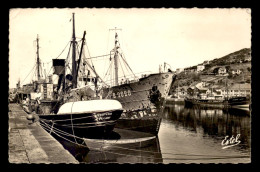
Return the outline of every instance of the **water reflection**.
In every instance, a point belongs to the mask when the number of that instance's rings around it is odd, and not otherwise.
[[[88,146],[81,146],[59,137],[53,134],[54,137],[81,163],[137,163],[162,163],[162,157],[160,149],[160,145],[158,137],[155,138],[145,143],[128,144],[118,145],[109,145],[99,144]]]
[[[163,118],[158,136],[154,139],[144,145],[122,145],[108,146],[92,145],[89,150],[86,146],[79,146],[58,137],[54,137],[80,162],[85,163],[140,163],[215,163],[250,163],[251,139],[250,135],[251,133],[250,112],[248,111],[237,109],[210,109],[191,107],[186,107],[183,105],[167,105],[164,110]],[[241,143],[228,149],[222,149],[221,143],[225,136],[235,136],[240,133],[240,139]]]
[[[240,149],[242,151],[249,151],[251,143],[250,134],[251,129],[250,124],[250,112],[248,111],[237,109],[213,109],[193,107],[186,107],[183,105],[170,105],[165,108],[165,110],[163,119],[172,121],[175,125],[176,128],[182,127],[181,128],[191,132],[198,133],[202,134],[204,137],[208,136],[215,139],[216,142],[221,143],[221,142],[225,136],[232,136],[232,134],[235,138],[237,134],[240,134],[240,138],[241,142],[236,148]]]

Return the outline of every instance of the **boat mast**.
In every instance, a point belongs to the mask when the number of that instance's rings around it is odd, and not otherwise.
[[[37,48],[37,53],[36,51],[37,57],[37,63],[36,61],[37,65],[37,78],[39,82],[40,78],[40,65],[39,52],[39,42],[38,33],[37,36],[37,40],[36,38]]]
[[[85,39],[86,31],[84,31],[83,35],[81,48],[79,56],[79,58],[76,70],[76,77],[74,78],[77,78],[80,65],[81,58],[84,44]],[[77,86],[77,79],[75,81]]]
[[[117,29],[115,26],[115,29],[108,29],[110,30],[114,30],[115,32],[115,41],[114,54],[114,58],[115,72],[115,86],[119,85],[118,84],[118,47],[119,49],[118,42],[118,35],[116,31],[119,30],[123,30],[121,29]]]
[[[72,20],[73,18],[73,26],[72,41],[72,78],[73,76],[72,81],[72,88],[76,88],[77,87],[76,82],[77,82],[76,73],[76,45],[75,30],[75,26],[74,17],[74,13],[71,14],[73,14],[72,18],[73,16]]]

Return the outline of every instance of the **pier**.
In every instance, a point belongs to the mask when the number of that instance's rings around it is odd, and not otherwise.
[[[60,163],[73,164],[77,164],[79,163],[61,144],[39,125],[38,126],[37,122],[33,123],[26,119],[27,114],[23,111],[22,107],[16,104],[9,104],[9,113],[8,111],[9,119],[8,139],[9,149],[9,163],[35,163],[54,164]]]

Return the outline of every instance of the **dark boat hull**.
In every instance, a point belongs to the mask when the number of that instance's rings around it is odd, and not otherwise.
[[[108,88],[102,88],[101,93],[103,99],[116,99],[122,104],[124,111],[116,125],[117,128],[134,130],[137,131],[150,133],[155,135],[158,134],[162,116],[162,114],[169,91],[175,79],[175,74],[168,72],[170,73],[162,73],[152,74],[140,79],[138,81]]]
[[[209,107],[224,108],[228,108],[237,106],[248,105],[250,101],[245,97],[233,97],[235,98],[230,98],[227,100],[214,100],[196,99],[185,99],[185,105],[191,106],[193,105],[197,105],[203,107]]]
[[[75,135],[76,137],[85,138],[104,138],[112,132],[115,126],[117,121],[120,117],[123,111],[124,110],[114,110],[116,111],[111,111],[96,113],[92,113],[72,114],[68,114],[56,115],[58,114],[50,115],[39,115],[40,122],[43,127],[48,130],[52,132],[55,132],[60,135],[67,136],[71,137],[69,136]]]

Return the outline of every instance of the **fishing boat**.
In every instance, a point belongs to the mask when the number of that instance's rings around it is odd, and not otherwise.
[[[203,107],[210,107],[225,108],[229,108],[234,107],[232,108],[239,107],[249,107],[250,101],[246,96],[236,96],[238,97],[233,97],[222,99],[210,99],[204,98],[206,99],[192,98],[185,98],[185,105],[197,105]]]
[[[169,68],[167,72],[152,73],[148,74],[142,74],[141,77],[137,77],[132,71],[124,56],[122,49],[121,49],[118,37],[117,28],[111,30],[115,31],[115,43],[113,48],[110,53],[110,63],[108,71],[111,71],[110,75],[112,79],[109,80],[111,84],[108,86],[103,86],[99,91],[100,95],[104,100],[105,98],[118,100],[122,104],[124,111],[116,124],[116,128],[125,129],[149,133],[156,135],[158,134],[162,117],[163,110],[165,106],[167,96],[171,87],[174,82],[176,76]],[[125,66],[126,70],[131,71],[131,74],[127,76],[125,75],[124,70],[122,66]],[[119,67],[124,75],[125,76],[119,77]],[[132,80],[129,79],[129,76],[132,76]],[[121,82],[119,81],[121,78]]]
[[[116,123],[123,111],[122,105],[119,101],[107,99],[103,100],[96,97],[95,90],[91,89],[91,85],[86,84],[79,86],[79,82],[82,77],[82,73],[83,69],[81,71],[82,64],[80,64],[82,55],[82,51],[85,39],[86,32],[84,30],[81,47],[81,51],[77,60],[76,55],[76,45],[74,12],[72,17],[73,23],[72,41],[70,41],[72,49],[72,58],[70,58],[69,52],[67,59],[53,59],[53,63],[54,73],[58,79],[56,85],[53,80],[50,99],[44,99],[38,100],[35,109],[40,109],[37,114],[39,118],[40,124],[51,132],[69,136],[74,136],[82,138],[102,138],[109,134],[113,130]],[[70,61],[72,61],[72,66],[70,66]]]
[[[59,133],[63,132],[82,138],[98,138],[100,139],[105,137],[110,134],[113,130],[117,120],[118,120],[121,115],[123,110],[121,103],[115,100],[89,100],[87,101],[79,101],[64,103],[59,109],[58,113],[54,115],[51,114],[47,115],[45,114],[39,115],[40,121],[44,126],[53,131]]]
[[[138,77],[132,72],[133,79],[131,80],[125,76],[124,77],[124,82],[119,82],[119,79],[123,79],[119,77],[119,68],[121,63],[119,60],[123,61],[128,70],[132,71],[125,59],[120,51],[120,46],[117,33],[115,28],[115,44],[113,49],[110,53],[110,64],[108,70],[113,71],[113,77],[109,82],[100,77],[93,64],[88,61],[95,57],[86,58],[83,47],[87,46],[85,43],[85,31],[84,33],[78,58],[76,58],[76,43],[74,23],[74,13],[73,15],[73,34],[71,43],[72,51],[72,60],[71,75],[64,72],[65,67],[68,63],[63,61],[60,59],[53,59],[54,73],[59,76],[58,85],[53,95],[59,95],[56,99],[60,101],[51,107],[51,111],[55,113],[64,103],[87,100],[95,100],[97,99],[106,100],[106,99],[119,101],[122,105],[123,111],[120,118],[116,122],[116,128],[134,130],[153,134],[157,135],[159,130],[162,117],[163,110],[165,106],[166,98],[175,79],[175,74],[169,70],[166,72],[144,74],[140,77]],[[44,114],[40,117],[43,118]]]

